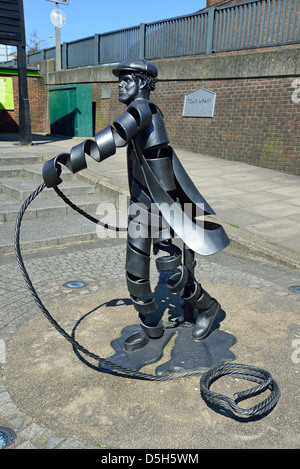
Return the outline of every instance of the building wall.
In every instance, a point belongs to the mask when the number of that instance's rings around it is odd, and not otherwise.
[[[173,145],[185,149],[230,160],[235,160],[276,170],[300,175],[300,137],[299,133],[300,117],[300,48],[277,51],[266,51],[255,54],[242,54],[201,58],[197,61],[182,60],[180,67],[178,62],[175,67],[177,78],[172,74],[170,66],[167,62],[161,68],[163,79],[158,83],[156,92],[153,97],[164,113],[170,139]],[[185,94],[202,87],[216,93],[214,118],[190,118],[182,117],[183,102]],[[189,81],[183,77],[184,73],[190,77]]]
[[[276,51],[262,51],[255,54],[234,54],[158,60],[154,61],[159,70],[159,79],[155,91],[150,95],[154,102],[158,104],[163,112],[171,146],[221,158],[243,162],[293,174],[300,175],[300,138],[299,133],[300,111],[300,47]],[[49,122],[47,100],[47,89],[56,85],[77,84],[90,84],[92,88],[92,96],[94,111],[94,127],[95,133],[111,123],[124,110],[124,106],[118,100],[118,83],[112,72],[113,66],[99,66],[54,72],[44,61],[40,68],[40,77],[28,77],[28,83],[32,128],[33,132],[49,132]],[[216,93],[216,104],[213,118],[188,118],[182,116],[185,95],[199,88],[203,88]],[[13,77],[14,81],[15,109],[3,123],[4,111],[0,111],[0,132],[17,131],[18,119],[18,88],[17,77]],[[108,99],[107,89],[111,93]]]
[[[163,59],[154,61],[159,71],[159,80],[155,91],[150,96],[157,103],[163,112],[171,144],[175,147],[221,158],[243,162],[293,174],[300,174],[300,140],[299,133],[300,111],[300,71],[299,48],[276,51],[266,51],[253,54],[243,54],[177,59]],[[124,106],[118,102],[118,84],[111,72],[113,67],[107,66],[50,73],[49,78],[50,85],[73,83],[91,83],[92,93],[95,110],[95,133],[111,123],[124,110]],[[182,116],[185,95],[199,88],[203,88],[216,93],[216,104],[213,118],[188,118]],[[104,99],[101,94],[105,86],[110,88],[110,99]]]
[[[46,132],[46,112],[47,106],[45,80],[44,77],[34,76],[27,76],[29,104],[30,106],[31,124],[32,132]],[[0,133],[19,132],[19,101],[18,76],[16,75],[7,74],[0,72],[0,77],[11,77],[13,80],[14,104],[14,110],[4,110],[0,109]]]
[[[174,146],[208,155],[231,160],[239,161],[290,173],[300,174],[300,153],[299,138],[300,104],[294,103],[291,98],[294,88],[292,88],[294,77],[281,77],[277,78],[267,77],[262,78],[219,80],[201,80],[185,81],[174,83],[170,87],[167,82],[159,84],[155,96],[164,113],[170,139]],[[213,118],[182,118],[182,111],[184,95],[199,88],[204,88],[216,93],[215,109]]]
[[[295,79],[291,77],[281,77],[277,78],[268,77],[262,78],[219,80],[204,80],[162,81],[157,84],[156,91],[152,94],[152,98],[163,112],[170,141],[173,146],[199,153],[225,159],[239,161],[280,171],[300,175],[300,138],[299,133],[300,111],[300,103],[292,102],[292,94],[295,89],[292,85]],[[183,106],[185,94],[198,89],[203,88],[216,93],[216,100],[213,118],[206,118],[182,117]],[[98,84],[93,84],[93,98],[96,102],[96,132],[110,123],[125,109],[117,104],[118,92],[116,85],[112,85],[111,102],[100,99],[102,86]]]

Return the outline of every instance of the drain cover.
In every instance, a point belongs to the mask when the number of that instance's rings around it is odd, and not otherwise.
[[[300,293],[300,285],[293,285],[295,286],[291,286],[287,289],[290,291],[296,293]]]
[[[0,427],[0,449],[3,449],[10,445],[15,441],[16,437],[16,435],[12,429],[5,427]]]
[[[64,283],[64,287],[73,289],[76,288],[82,288],[88,285],[84,282],[80,281],[74,281],[76,280],[72,281],[71,281]]]

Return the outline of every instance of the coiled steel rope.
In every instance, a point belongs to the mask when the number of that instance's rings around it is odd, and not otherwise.
[[[280,397],[280,391],[278,385],[272,377],[269,372],[253,366],[231,363],[226,363],[206,372],[201,378],[200,383],[201,393],[204,399],[215,405],[234,412],[234,413],[245,416],[257,416],[262,415],[271,410],[277,403]],[[234,400],[228,397],[210,390],[210,385],[224,375],[228,375],[247,380],[259,383],[259,385],[250,389],[235,393]],[[238,406],[237,402],[257,395],[268,389],[272,393],[263,401],[257,405],[247,409]]]
[[[60,334],[71,343],[74,348],[93,359],[97,360],[100,364],[105,365],[120,376],[152,381],[167,381],[190,376],[203,375],[200,381],[201,392],[204,398],[218,407],[227,410],[229,409],[244,416],[261,415],[265,415],[271,411],[275,406],[280,396],[280,392],[278,386],[269,373],[264,370],[250,366],[239,364],[225,364],[209,371],[205,370],[188,371],[161,376],[131,370],[103,358],[98,355],[91,352],[80,344],[61,327],[46,308],[39,297],[30,279],[22,257],[20,245],[20,233],[22,220],[25,212],[30,204],[47,186],[43,182],[26,200],[23,204],[19,212],[16,220],[14,236],[14,246],[17,261],[26,284],[35,302],[45,316]],[[234,396],[235,401],[226,396],[213,392],[209,389],[212,383],[217,379],[225,375],[228,374],[244,379],[258,382],[259,386],[238,393]],[[271,395],[261,403],[249,409],[245,409],[241,408],[237,405],[236,401],[248,398],[267,389],[271,390]],[[88,214],[74,204],[56,187],[55,190],[58,195],[75,210],[95,223],[102,223]],[[102,224],[103,226],[117,231],[126,229]]]

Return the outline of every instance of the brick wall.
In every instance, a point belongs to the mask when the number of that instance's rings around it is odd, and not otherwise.
[[[266,78],[248,79],[183,81],[175,83],[159,83],[153,98],[163,111],[170,139],[173,145],[180,148],[230,160],[234,160],[290,173],[300,175],[300,142],[299,133],[300,111],[300,103],[293,102],[292,97],[294,78]],[[199,88],[204,88],[216,93],[215,109],[213,118],[190,118],[182,117],[184,95]]]
[[[27,76],[29,104],[30,108],[31,124],[32,132],[46,132],[46,108],[47,110],[45,81],[44,77],[37,77]],[[0,77],[12,77],[13,81],[14,101],[14,110],[10,111],[2,110],[0,108],[0,133],[18,132],[19,128],[19,102],[18,75],[5,75],[4,73],[0,73]]]
[[[300,111],[300,103],[293,102],[292,98],[294,77],[272,77],[246,79],[158,81],[155,91],[151,94],[151,98],[162,110],[171,144],[175,147],[225,159],[239,161],[284,172],[300,175],[300,138],[299,133]],[[118,88],[116,83],[111,83],[111,96],[109,100],[101,98],[103,84],[97,83],[93,85],[93,99],[96,109],[95,132],[99,131],[114,120],[126,108],[118,100]],[[216,93],[215,109],[213,118],[195,118],[182,116],[185,94],[202,87]]]
[[[300,135],[299,131],[300,113],[300,47],[276,51],[262,51],[255,54],[240,54],[214,55],[201,57],[154,60],[159,72],[159,79],[155,90],[150,97],[162,109],[171,145],[178,148],[225,159],[239,161],[293,174],[300,175]],[[92,98],[94,106],[94,128],[96,132],[111,124],[126,109],[118,100],[118,81],[112,74],[113,66],[99,66],[47,73],[47,87],[53,86],[84,83],[92,85]],[[182,116],[185,95],[199,88],[203,88],[216,93],[215,111],[213,118],[188,118]],[[101,94],[105,86],[110,88],[110,99],[104,99]],[[299,88],[299,93],[295,93],[295,87]]]

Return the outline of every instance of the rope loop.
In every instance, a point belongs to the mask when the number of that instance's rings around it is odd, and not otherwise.
[[[262,369],[252,366],[233,363],[225,363],[203,374],[200,381],[201,394],[205,400],[225,410],[229,410],[239,415],[246,416],[256,416],[263,415],[269,412],[274,408],[278,401],[280,396],[280,391],[276,382],[268,372]],[[229,375],[251,381],[257,382],[258,386],[234,394],[234,399],[224,395],[211,391],[210,386],[218,379],[225,375]],[[271,391],[270,395],[263,401],[257,405],[247,409],[238,406],[238,402],[249,398],[259,394],[267,390]]]

